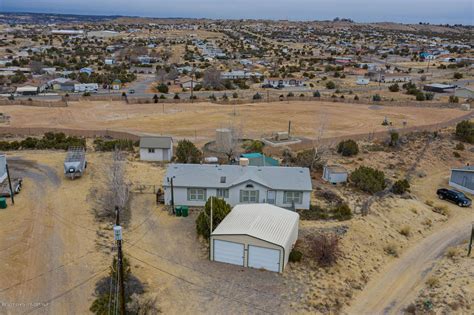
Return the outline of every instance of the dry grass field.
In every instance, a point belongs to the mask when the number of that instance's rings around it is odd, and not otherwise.
[[[332,137],[388,130],[381,124],[386,116],[392,123],[394,128],[402,128],[405,120],[408,127],[440,123],[467,114],[457,109],[439,108],[391,107],[323,102],[305,102],[301,101],[236,105],[220,105],[208,103],[182,104],[126,104],[122,102],[84,102],[71,102],[68,108],[40,108],[20,106],[2,106],[2,113],[11,116],[10,127],[40,127],[86,129],[111,129],[146,133],[167,134],[179,138],[187,137],[199,143],[203,143],[215,138],[215,128],[232,126],[239,127],[243,132],[243,137],[258,138],[265,134],[287,130],[289,119],[292,123],[292,135],[310,138],[315,138],[322,121],[325,125],[324,137]]]

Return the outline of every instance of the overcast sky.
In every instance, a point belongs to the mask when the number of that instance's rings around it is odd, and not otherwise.
[[[433,23],[452,24],[460,23],[472,25],[474,18],[474,0],[328,0],[324,1],[320,0],[0,0],[0,12],[29,12],[107,15],[132,15],[154,17],[228,18],[235,19],[245,18],[258,19],[320,20],[332,19],[337,16],[351,18],[358,22],[387,21],[410,23],[427,22]]]

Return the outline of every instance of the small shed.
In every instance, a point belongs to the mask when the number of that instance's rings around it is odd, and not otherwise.
[[[140,138],[140,159],[144,161],[170,161],[173,156],[173,141],[171,137],[165,136],[144,136]]]
[[[112,89],[115,90],[120,90],[122,87],[122,81],[118,79],[115,79],[112,83]]]
[[[299,214],[295,212],[272,205],[268,204],[242,204],[235,207],[211,234],[210,247],[210,260],[215,261],[222,262],[241,266],[267,270],[281,273],[287,265],[290,253],[298,237]]]
[[[449,183],[450,186],[462,191],[472,194],[474,194],[474,166],[468,166],[470,165],[460,168],[452,169],[450,178]]]
[[[334,184],[347,182],[348,175],[348,171],[343,167],[339,165],[325,165],[323,171],[323,179],[328,182]]]

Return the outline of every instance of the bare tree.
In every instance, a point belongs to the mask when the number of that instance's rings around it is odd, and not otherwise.
[[[222,87],[222,84],[221,73],[217,68],[213,67],[208,69],[204,72],[203,83],[203,85],[208,88],[210,88],[217,89]]]
[[[161,68],[156,71],[156,76],[158,80],[161,83],[159,84],[163,84],[166,81],[167,73],[164,69]]]
[[[32,61],[30,64],[30,66],[32,73],[39,74],[41,74],[43,71],[44,66],[42,62],[38,61]]]
[[[106,163],[103,169],[103,179],[101,189],[93,192],[97,204],[95,210],[96,216],[100,219],[109,219],[115,217],[115,207],[119,207],[121,214],[121,220],[127,222],[129,215],[128,211],[130,192],[130,184],[126,180],[125,170],[126,160],[123,152],[116,150],[112,153],[112,159]]]

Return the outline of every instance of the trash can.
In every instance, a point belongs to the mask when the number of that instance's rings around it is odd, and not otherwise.
[[[5,197],[0,197],[0,209],[5,209],[7,208],[7,204],[6,199]]]
[[[189,210],[188,206],[182,206],[181,209],[182,215],[183,217],[187,217],[189,212]]]
[[[175,211],[177,217],[178,215],[178,217],[182,215],[182,207],[180,206],[176,206]]]

